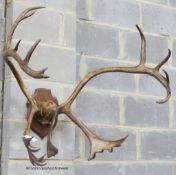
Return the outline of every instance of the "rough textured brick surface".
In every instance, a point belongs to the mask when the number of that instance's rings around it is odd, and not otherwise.
[[[141,159],[146,160],[176,160],[176,151],[174,148],[173,150],[173,145],[175,145],[176,135],[176,133],[171,131],[163,132],[152,131],[150,132],[143,132],[141,135]]]
[[[128,125],[140,126],[155,127],[166,127],[166,129],[169,125],[169,117],[168,119],[169,112],[168,103],[162,104],[158,104],[152,99],[148,99],[137,97],[131,97],[129,96],[124,99],[124,106],[125,110],[124,114],[125,118],[125,124]]]
[[[112,95],[108,93],[105,94],[90,92],[85,91],[87,92],[82,92],[78,97],[76,103],[77,101],[77,114],[81,119],[87,123],[106,124],[112,124],[116,125],[119,124],[119,97],[115,95]]]
[[[145,94],[155,96],[159,96],[163,98],[165,97],[165,93],[166,95],[165,89],[160,82],[155,79],[154,77],[147,75],[140,75],[139,78],[139,92]],[[159,99],[158,97],[157,100]]]
[[[108,163],[106,164],[100,163],[102,164],[94,163],[95,164],[87,163],[77,163],[75,167],[75,174],[78,175],[105,175],[109,174],[114,175],[122,175],[122,167],[118,164],[112,164]]]
[[[25,39],[32,42],[40,38],[41,38],[44,43],[51,44],[58,44],[59,42],[60,34],[59,36],[60,26],[59,25],[61,18],[60,14],[54,11],[47,9],[40,9],[42,10],[38,10],[38,12],[29,19],[22,21],[24,22],[20,25],[18,27],[14,35],[14,38],[21,39]],[[14,21],[21,11],[22,11],[27,8],[27,6],[23,6],[17,3],[14,3],[11,8],[11,6],[10,5],[8,11],[11,11],[8,13],[8,17],[11,13],[12,17],[12,19],[9,17],[9,20],[13,20]],[[12,13],[12,9],[13,9],[13,13]],[[46,29],[48,30],[43,30]]]
[[[151,2],[163,4],[167,5],[168,4],[168,0],[147,0],[145,1]]]
[[[176,1],[175,0],[171,0],[169,1],[171,6],[174,7],[176,7]]]
[[[174,20],[176,17],[176,13],[174,9],[167,8],[163,7],[158,8],[158,6],[146,5],[145,3],[142,7],[143,24],[144,28],[145,31],[150,32],[158,33],[164,35],[176,35],[176,31],[174,30],[176,26],[176,21]]]
[[[75,15],[65,15],[64,26],[64,39],[63,43],[64,41],[63,45],[67,47],[70,47],[75,48],[76,40],[76,34],[75,36],[76,30],[76,26],[75,22],[76,18]]]
[[[148,0],[146,1],[157,3],[163,4],[167,5],[168,4],[168,0]]]
[[[17,175],[21,174],[30,175],[46,175],[52,173],[52,175],[57,175],[61,173],[61,170],[55,169],[57,168],[61,168],[66,166],[61,166],[55,161],[49,161],[47,166],[41,167],[36,166],[36,167],[30,165],[29,161],[14,160],[11,160],[3,164],[8,168],[3,168],[2,175],[8,174],[9,175]]]
[[[102,74],[98,76],[93,78],[86,86],[87,87],[93,87],[99,89],[115,90],[133,92],[135,91],[135,79],[134,74],[122,73],[118,72],[114,72],[112,73],[108,73]],[[116,61],[108,61],[88,58],[80,57],[81,56],[77,57],[77,81],[84,77],[88,72],[93,71],[96,69],[104,67],[111,67],[120,66],[121,64]],[[123,66],[130,66],[127,64],[123,64]]]
[[[173,127],[176,128],[176,101],[174,100],[172,100],[173,114]]]
[[[94,19],[99,22],[111,24],[115,24],[127,27],[132,27],[139,22],[139,7],[135,1],[126,0],[120,1],[122,0],[108,0],[110,1],[102,0],[95,0],[93,1],[92,2],[92,13],[93,19]]]
[[[111,140],[117,140],[129,135],[127,139],[122,143],[121,147],[116,148],[112,149],[115,150],[111,153],[107,152],[109,151],[105,151],[102,153],[97,153],[95,160],[102,160],[100,161],[109,160],[115,160],[113,161],[120,160],[136,160],[136,134],[134,130],[127,129],[111,128],[107,128],[103,127],[95,128],[91,127],[91,130],[95,133],[100,137],[104,139]],[[89,151],[90,149],[90,144],[86,138],[85,152],[85,156],[87,159],[90,155]]]
[[[38,1],[34,0],[29,0],[31,1],[25,0],[18,0],[18,2],[23,2],[30,5],[32,4],[33,5],[41,5],[45,6],[50,7],[50,6],[56,8],[60,10],[67,11],[73,11],[74,13],[75,9],[75,0],[63,0],[65,1],[61,0],[36,0]]]
[[[76,0],[76,4],[77,8],[76,6],[77,17],[79,18],[83,18],[87,19],[88,17],[88,12],[89,14],[88,9],[89,11],[88,6],[88,1],[90,0]]]
[[[90,55],[97,56],[108,57],[116,59],[118,55],[118,39],[119,35],[118,34],[118,30],[102,27],[94,25],[81,22],[78,22],[77,25],[77,44],[76,49],[77,47],[77,52]]]
[[[125,173],[128,175],[142,175],[140,174],[146,175],[150,175],[148,174],[153,175],[172,175],[173,167],[172,165],[166,164],[132,164],[130,165],[126,165],[125,168]]]
[[[176,66],[176,40],[173,40],[173,44],[172,55],[172,65],[175,66]]]
[[[166,56],[168,53],[168,46],[167,39],[163,37],[157,37],[146,35],[147,49],[147,63],[153,63],[157,64],[163,60]],[[125,32],[124,35],[124,45],[123,58],[126,60],[132,61],[139,62],[140,58],[140,46],[141,44],[140,37],[139,33]]]

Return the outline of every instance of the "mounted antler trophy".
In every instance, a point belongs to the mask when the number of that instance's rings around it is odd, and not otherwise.
[[[163,103],[167,101],[170,97],[171,93],[169,82],[169,77],[166,71],[163,69],[164,75],[159,72],[160,68],[167,62],[172,52],[169,50],[168,56],[156,66],[152,68],[146,66],[146,41],[143,33],[140,28],[136,26],[140,34],[141,40],[141,47],[140,62],[137,66],[131,67],[108,67],[97,69],[87,74],[78,84],[74,90],[65,102],[61,104],[58,103],[56,98],[52,96],[50,90],[41,88],[36,90],[33,97],[29,92],[22,78],[12,62],[10,58],[14,58],[25,73],[34,78],[50,78],[45,75],[46,68],[39,71],[35,71],[28,66],[31,57],[35,49],[41,40],[36,41],[30,49],[24,59],[18,54],[18,48],[21,40],[19,40],[14,48],[12,48],[12,38],[16,28],[20,22],[27,18],[32,16],[37,11],[34,11],[45,7],[35,7],[29,8],[22,12],[17,19],[16,19],[9,32],[7,40],[7,46],[4,52],[3,57],[13,73],[23,93],[26,97],[28,101],[27,107],[28,111],[27,125],[23,135],[23,140],[24,144],[27,149],[31,163],[35,166],[35,165],[42,166],[46,164],[43,156],[38,158],[33,154],[41,150],[32,146],[30,142],[33,138],[30,134],[31,129],[35,132],[42,138],[47,136],[47,157],[51,157],[56,155],[58,153],[58,149],[53,145],[51,139],[52,133],[57,123],[58,115],[64,114],[72,120],[84,133],[87,137],[91,145],[90,156],[89,160],[95,158],[96,154],[105,150],[112,152],[114,147],[119,147],[125,140],[128,136],[125,137],[118,140],[111,141],[102,139],[96,135],[72,112],[71,107],[72,104],[84,86],[93,78],[101,74],[109,72],[121,72],[128,73],[147,74],[153,77],[160,82],[167,92],[166,98],[160,101],[157,101],[157,103]]]

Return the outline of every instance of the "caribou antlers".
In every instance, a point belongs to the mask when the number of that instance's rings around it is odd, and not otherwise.
[[[10,59],[10,57],[14,58],[18,63],[22,70],[30,76],[34,78],[48,78],[48,76],[44,75],[46,68],[39,71],[32,70],[28,65],[30,59],[32,55],[40,40],[36,41],[29,51],[23,60],[17,52],[21,40],[17,43],[14,49],[11,46],[12,38],[15,30],[19,23],[23,20],[33,15],[35,12],[34,10],[40,9],[45,7],[32,7],[34,8],[29,8],[22,12],[19,16],[15,21],[9,33],[7,41],[7,47],[4,52],[4,58],[6,62],[12,71],[22,91],[26,97],[31,106],[30,114],[27,122],[27,126],[24,132],[23,140],[28,152],[30,160],[33,165],[37,165],[41,166],[45,165],[44,156],[40,158],[36,158],[33,153],[39,151],[39,149],[34,148],[30,143],[33,137],[29,136],[30,131],[32,122],[35,114],[39,112],[40,114],[45,110],[44,115],[53,114],[51,125],[48,135],[47,152],[48,157],[54,156],[58,151],[56,147],[52,144],[51,139],[52,132],[56,124],[58,115],[63,113],[67,115],[85,134],[89,140],[91,145],[90,157],[89,160],[93,159],[96,155],[96,153],[102,152],[105,150],[112,152],[114,147],[119,147],[125,140],[128,136],[124,137],[119,140],[109,141],[111,140],[105,140],[97,136],[79,119],[76,116],[71,109],[71,105],[82,89],[91,79],[101,74],[109,72],[121,72],[128,73],[147,74],[154,77],[157,80],[165,87],[167,93],[166,98],[156,103],[163,103],[167,101],[170,97],[171,93],[169,82],[169,77],[166,71],[163,69],[165,76],[160,73],[160,69],[167,61],[171,55],[171,51],[169,50],[168,56],[156,66],[152,68],[146,66],[146,42],[145,37],[141,29],[137,26],[136,26],[140,34],[141,40],[141,47],[140,62],[137,66],[131,67],[107,67],[98,69],[87,74],[78,84],[72,93],[69,97],[63,104],[55,106],[56,105],[52,105],[52,109],[48,109],[46,106],[46,102],[42,103],[34,99],[28,91],[21,77],[13,64]]]

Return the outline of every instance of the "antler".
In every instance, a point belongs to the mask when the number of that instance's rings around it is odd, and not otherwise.
[[[34,147],[29,143],[35,138],[29,136],[32,121],[35,113],[39,112],[40,108],[38,107],[36,102],[30,94],[21,77],[11,60],[10,57],[14,58],[18,63],[22,70],[30,76],[34,78],[47,78],[49,77],[43,74],[46,70],[46,68],[39,71],[36,71],[32,69],[28,66],[29,61],[32,55],[32,54],[37,46],[39,44],[40,40],[36,41],[30,49],[24,59],[22,59],[20,55],[17,53],[19,45],[21,41],[21,40],[18,41],[14,49],[11,47],[12,39],[14,32],[18,25],[22,20],[26,19],[31,16],[36,12],[35,10],[40,9],[45,7],[37,6],[39,7],[35,7],[29,8],[23,11],[15,21],[13,25],[12,26],[7,39],[7,46],[4,52],[3,56],[6,62],[12,71],[22,91],[28,100],[32,107],[27,123],[27,126],[24,133],[23,141],[28,151],[29,157],[32,164],[41,166],[45,165],[44,158],[44,156],[40,157],[41,158],[36,158],[33,153],[38,151],[41,150]]]
[[[17,52],[19,45],[21,41],[22,40],[19,40],[13,50],[12,46],[12,41],[13,35],[15,31],[15,30],[21,21],[30,17],[35,14],[36,10],[35,12],[34,10],[45,8],[46,7],[39,6],[37,7],[35,7],[29,8],[23,11],[15,21],[12,26],[9,32],[7,39],[7,47],[4,53],[4,58],[7,59],[8,57],[12,57],[16,60],[23,71],[30,76],[34,78],[49,78],[49,76],[44,75],[44,74],[47,69],[48,68],[45,68],[39,71],[36,71],[32,69],[28,66],[28,64],[32,55],[32,54],[37,46],[40,42],[42,40],[37,40],[30,49],[27,54],[24,60],[21,57]]]
[[[162,103],[166,102],[169,98],[171,94],[169,81],[169,77],[166,71],[163,70],[165,77],[159,72],[161,67],[165,64],[171,55],[171,51],[169,50],[168,56],[156,66],[152,68],[146,66],[146,42],[145,37],[141,29],[137,26],[136,26],[140,34],[141,40],[141,45],[140,62],[137,66],[131,67],[107,67],[98,69],[87,74],[79,83],[68,99],[64,103],[57,107],[54,107],[53,109],[55,113],[54,117],[53,117],[51,126],[49,130],[48,138],[47,153],[48,157],[54,156],[58,151],[56,147],[51,143],[51,138],[52,132],[56,124],[57,119],[57,115],[64,113],[83,131],[88,138],[90,142],[91,146],[90,156],[89,160],[95,158],[97,152],[102,152],[105,150],[112,152],[114,147],[119,147],[126,140],[127,136],[118,140],[110,141],[112,140],[105,140],[101,138],[96,135],[79,119],[76,116],[71,109],[71,105],[82,89],[91,79],[101,74],[109,72],[117,72],[145,74],[152,76],[160,82],[165,88],[167,92],[166,98],[156,103]],[[36,41],[30,49],[23,60],[17,52],[21,40],[18,41],[14,49],[11,46],[12,38],[16,28],[21,21],[31,16],[36,12],[32,10],[35,10],[45,8],[40,6],[36,7],[29,8],[22,12],[19,16],[15,21],[9,33],[7,41],[7,47],[5,50],[3,55],[6,62],[12,71],[22,91],[28,100],[31,105],[31,109],[26,128],[24,134],[23,140],[28,152],[30,160],[33,165],[37,165],[41,166],[45,165],[44,156],[37,158],[32,154],[40,150],[34,147],[30,143],[33,139],[33,137],[29,136],[32,121],[35,114],[39,112],[42,113],[40,105],[36,101],[30,94],[27,89],[21,77],[13,64],[10,59],[10,57],[14,58],[18,63],[22,70],[30,76],[34,78],[48,78],[48,76],[44,75],[46,68],[39,71],[35,71],[28,66],[29,61],[32,55],[40,40]]]
[[[137,66],[131,67],[107,67],[98,69],[87,74],[78,84],[68,99],[64,103],[60,105],[59,109],[60,113],[64,113],[82,130],[88,138],[90,142],[91,146],[90,156],[89,160],[93,159],[96,155],[96,153],[101,152],[105,150],[112,152],[114,147],[119,147],[125,140],[128,136],[125,137],[119,140],[113,141],[105,140],[100,138],[93,133],[81,120],[77,118],[73,112],[71,110],[71,105],[82,89],[91,79],[101,74],[109,72],[119,72],[130,73],[147,74],[154,77],[156,79],[165,87],[167,94],[165,98],[165,99],[156,102],[158,103],[162,103],[166,102],[169,98],[171,94],[170,86],[169,77],[166,71],[164,69],[163,71],[165,75],[164,77],[159,71],[162,66],[167,62],[171,54],[171,51],[169,50],[167,57],[156,66],[152,68],[146,66],[146,42],[145,37],[142,31],[137,24],[136,26],[140,34],[141,40],[140,62]]]

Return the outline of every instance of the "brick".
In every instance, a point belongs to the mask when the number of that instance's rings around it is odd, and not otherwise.
[[[61,0],[57,1],[59,0],[44,0],[46,1],[40,0],[30,0],[30,2],[27,0],[18,0],[18,2],[22,2],[30,5],[32,4],[33,5],[37,5],[51,7],[57,8],[57,9],[65,11],[69,11],[73,12],[72,11],[74,12],[75,10],[75,0],[67,0],[61,1],[63,0],[59,1]]]
[[[124,73],[116,72],[118,73],[112,72],[114,73],[108,73],[102,74],[98,76],[93,78],[86,86],[87,87],[93,87],[99,89],[104,89],[121,91],[134,92],[136,87],[135,86],[135,78],[134,74]],[[104,67],[126,66],[130,66],[132,65],[124,64],[123,65],[117,62],[101,60],[97,59],[86,58],[82,57],[83,58],[77,57],[77,81],[84,77],[87,73],[95,70],[96,69]]]
[[[80,138],[81,140],[80,136],[81,138],[80,133],[80,129],[77,127],[76,126],[75,133],[75,159],[77,159],[81,157],[81,143]]]
[[[76,42],[76,25],[75,20],[76,22],[76,16],[72,15],[65,15],[64,20],[64,41],[63,45],[66,47],[70,47],[75,48]]]
[[[176,58],[175,60],[176,56],[176,40],[173,41],[172,55],[172,65],[175,66],[176,66]]]
[[[133,97],[127,96],[124,101],[124,106],[125,110],[124,114],[125,120],[125,124],[131,126],[136,126],[155,127],[163,127],[167,128],[169,125],[169,108],[168,103],[160,104],[156,104],[154,100],[152,99],[146,99],[138,97]]]
[[[173,111],[173,127],[176,128],[176,101],[174,100],[172,100],[171,103],[172,103]]]
[[[12,175],[17,175],[21,174],[30,175],[47,175],[47,174],[52,172],[52,175],[58,175],[60,171],[56,169],[55,168],[55,167],[59,167],[57,162],[55,161],[49,161],[47,165],[43,167],[35,166],[35,167],[31,165],[29,161],[21,160],[10,160],[7,162],[7,166],[8,170],[1,175],[6,175],[4,174]]]
[[[148,32],[157,33],[164,35],[176,35],[176,31],[174,30],[176,26],[176,21],[174,20],[176,17],[176,13],[174,9],[167,8],[163,7],[158,8],[158,6],[155,6],[143,4],[142,9],[142,16],[144,30]]]
[[[132,61],[139,62],[140,60],[140,38],[138,33],[126,32],[124,32],[123,35],[123,40],[124,44],[122,45],[124,45],[123,52],[121,56],[123,57],[121,58],[128,61]],[[131,44],[131,43],[135,43],[136,44]]]
[[[154,96],[159,96],[163,98],[164,98],[166,93],[165,90],[165,89],[160,82],[153,77],[148,75],[140,75],[139,78],[139,92],[146,94],[148,94]],[[159,99],[160,98],[156,99],[159,100]]]
[[[136,160],[136,134],[134,130],[127,129],[111,128],[107,128],[103,127],[95,128],[91,127],[91,130],[98,136],[104,139],[111,140],[117,140],[122,138],[126,136],[126,135],[130,135],[129,136],[124,143],[122,143],[121,147],[115,148],[114,148],[112,153],[107,152],[109,151],[105,151],[102,153],[97,153],[96,156],[95,160],[102,160],[100,161],[108,160],[112,161],[113,160],[115,161],[120,160],[120,161],[124,160],[128,161],[132,160]],[[90,148],[90,143],[89,143],[87,138],[86,137],[85,148],[85,157],[88,158],[89,158],[90,154],[89,152]]]
[[[157,164],[151,163],[153,164],[130,164],[125,166],[125,173],[129,175],[142,175],[140,174],[147,175],[167,175],[165,174],[169,175],[172,175],[172,169],[173,169],[172,165],[166,164]]]
[[[1,25],[0,32],[0,42],[4,42],[5,40],[4,34],[5,26],[4,28],[5,24],[5,20],[4,19],[0,19],[0,27]]]
[[[78,22],[77,25],[77,52],[82,53],[89,55],[105,57],[116,59],[118,55],[119,50],[117,49],[119,48],[118,39],[119,38],[118,31],[114,29],[102,27],[91,24],[84,23],[82,22]]]
[[[157,3],[162,4],[166,4],[167,6],[168,2],[167,0],[146,0],[149,2]]]
[[[3,137],[3,158],[20,159],[28,159],[28,154],[26,149],[23,143],[22,138],[23,132],[26,126],[26,121],[25,123],[21,122],[11,122],[5,121],[4,123],[5,129],[4,131],[5,133]],[[58,159],[56,160],[63,159],[72,159],[74,158],[74,154],[75,132],[75,127],[72,125],[59,125],[54,129],[52,139],[53,144],[58,148],[59,152],[55,157],[52,157],[52,159]],[[32,131],[31,135],[38,139],[38,142],[31,144],[38,148],[42,148],[41,149],[37,154],[36,152],[37,157],[40,157],[42,155],[46,154],[47,138],[45,138],[42,140],[34,133]]]
[[[148,35],[146,35],[147,49],[147,63],[153,63],[157,64],[161,62],[166,56],[168,51],[168,46],[167,39],[163,37],[156,37]],[[123,58],[128,61],[132,61],[139,62],[140,60],[140,36],[138,33],[126,32],[124,34],[124,53]],[[131,43],[135,43],[136,44],[131,44]]]
[[[25,20],[19,25],[14,34],[14,38],[19,39],[24,39],[32,42],[39,38],[41,38],[43,42],[49,44],[53,44],[57,45],[61,36],[59,36],[59,32],[61,27],[60,25],[60,21],[61,19],[59,13],[46,9],[40,9],[42,10],[38,10],[37,14],[34,15],[30,18],[26,20]],[[17,3],[13,3],[13,6],[14,7],[9,7],[11,11],[12,9],[13,8],[13,11],[12,18],[9,17],[8,20],[10,24],[11,20],[13,20],[14,21],[19,14],[25,9],[28,7],[24,6],[23,6]],[[43,30],[46,29],[48,30]]]
[[[89,14],[88,9],[88,5],[87,5],[89,0],[76,0],[76,13],[78,18],[81,18],[88,19],[88,12]]]
[[[105,163],[107,164],[103,163],[100,164],[96,163],[77,163],[75,167],[75,174],[78,175],[105,175],[109,174],[114,175],[122,175],[122,168],[119,164]]]
[[[169,0],[171,7],[176,7],[176,3],[175,0]]]
[[[119,124],[119,97],[114,95],[109,94],[103,94],[99,93],[89,92],[86,91],[79,94],[79,95],[76,102],[77,108],[77,114],[81,119],[87,123],[106,124]]]
[[[3,78],[4,67],[4,65],[3,54],[2,56],[3,52],[3,43],[0,43],[0,81],[3,80],[4,76]],[[3,85],[0,86],[1,88],[2,86]]]
[[[176,143],[175,144],[176,138],[176,133],[173,131],[168,131],[162,132],[152,131],[150,132],[145,132],[141,133],[141,159],[144,160],[176,160],[176,151],[173,147]]]
[[[71,162],[73,161],[67,162],[69,163],[65,162],[62,162],[62,159],[60,163],[59,161],[58,168],[61,167],[59,170],[59,171],[60,174],[58,175],[62,174],[61,175],[65,174],[63,175],[75,175],[75,164]]]
[[[39,45],[31,57],[29,66],[33,69],[36,70],[40,70],[44,68],[48,67],[48,69],[45,74],[50,76],[49,80],[48,78],[44,80],[58,82],[71,83],[75,82],[76,76],[74,72],[75,72],[76,64],[75,52],[71,50],[67,50],[56,48],[57,47],[43,46]],[[18,53],[24,58],[28,51],[31,46],[32,45],[25,44],[21,44]],[[21,69],[18,69],[24,78],[29,79],[33,79],[21,71]],[[11,70],[7,69],[6,72],[6,77],[12,76]]]
[[[4,2],[4,0],[0,0],[0,4],[3,4]]]
[[[139,7],[136,2],[134,2],[127,0],[122,1],[120,0],[108,0],[110,1],[102,0],[94,0],[92,4],[92,18],[99,22],[110,24],[115,24],[127,27],[132,27],[139,22]]]
[[[158,37],[147,35],[146,39],[147,41],[147,62],[150,63],[158,64],[159,63],[168,55],[168,42],[166,38],[164,37]]]

